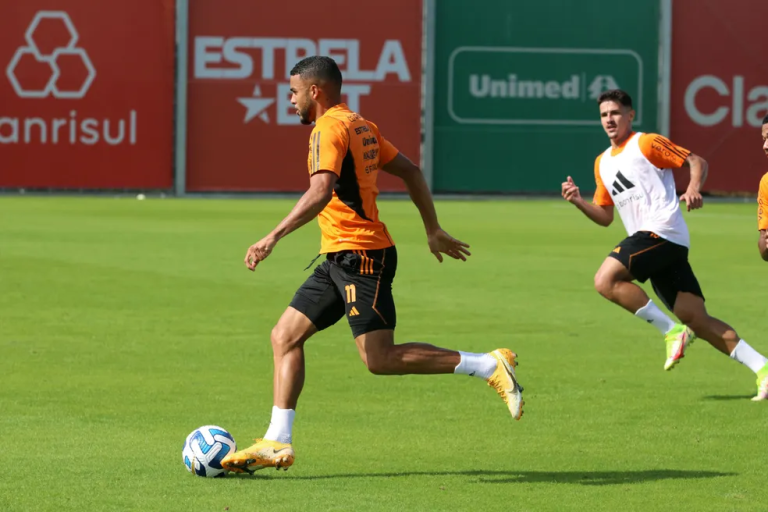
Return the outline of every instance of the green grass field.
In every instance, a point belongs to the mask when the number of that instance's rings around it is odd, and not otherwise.
[[[216,423],[228,429],[242,447],[264,433],[270,418],[272,369],[269,330],[309,272],[302,271],[319,248],[319,229],[313,224],[286,238],[253,275],[241,263],[246,249],[282,218],[294,202],[283,200],[184,200],[4,197],[0,199],[0,430],[3,439],[0,511],[109,510],[164,511],[340,510],[669,511],[768,511],[764,441],[768,404],[749,402],[755,390],[753,373],[699,341],[672,373],[663,372],[664,345],[656,330],[599,297],[592,287],[593,272],[624,233],[619,223],[600,229],[563,201],[438,202],[443,228],[472,245],[471,261],[437,263],[428,251],[418,213],[408,201],[383,201],[379,208],[398,245],[400,263],[395,284],[399,341],[416,340],[469,351],[486,351],[506,345],[520,354],[519,374],[527,404],[523,420],[515,423],[496,394],[479,380],[464,376],[376,377],[365,371],[345,322],[317,335],[307,345],[307,381],[294,428],[297,462],[289,472],[261,471],[254,476],[207,480],[189,475],[181,463],[181,448],[186,435],[200,425]],[[756,349],[768,352],[765,276],[768,270],[756,251],[755,206],[711,204],[687,216],[694,245],[691,258],[713,314],[731,323]]]

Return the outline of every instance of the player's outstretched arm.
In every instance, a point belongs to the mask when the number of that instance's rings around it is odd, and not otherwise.
[[[614,205],[598,205],[590,203],[583,199],[580,193],[579,188],[574,182],[572,178],[568,176],[567,180],[562,183],[561,192],[562,197],[573,204],[591,220],[597,224],[605,227],[610,226],[614,218]]]
[[[422,173],[418,166],[414,165],[403,153],[398,153],[391,161],[382,166],[383,171],[398,177],[403,180],[408,190],[411,199],[418,209],[421,215],[427,233],[429,249],[441,263],[443,260],[442,254],[464,261],[471,253],[467,250],[469,245],[452,237],[440,227],[431,193]]]
[[[703,199],[700,192],[708,174],[708,164],[706,160],[699,156],[692,153],[688,155],[682,167],[690,167],[690,179],[688,187],[686,191],[680,198],[681,201],[685,201],[687,206],[687,211],[703,207]]]
[[[245,263],[249,270],[254,270],[259,263],[268,257],[279,240],[315,218],[331,200],[338,175],[329,171],[318,171],[310,177],[310,187],[300,199],[286,218],[268,235],[248,249],[245,258]]]

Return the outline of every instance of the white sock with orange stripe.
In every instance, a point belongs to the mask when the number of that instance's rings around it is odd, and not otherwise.
[[[267,432],[264,437],[265,440],[276,441],[282,443],[292,443],[292,428],[295,415],[295,410],[291,409],[281,409],[273,405],[271,422]]]
[[[479,377],[487,380],[492,376],[497,367],[497,361],[490,353],[469,353],[459,351],[461,359],[453,372],[457,374],[464,374]]]
[[[651,324],[659,330],[663,335],[668,333],[675,327],[675,322],[655,305],[652,300],[650,300],[646,305],[635,312],[635,315]]]

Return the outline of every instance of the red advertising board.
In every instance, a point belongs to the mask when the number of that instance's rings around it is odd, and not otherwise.
[[[717,0],[673,0],[671,106],[670,133],[672,140],[707,159],[711,170],[704,190],[716,192],[756,192],[760,178],[768,169],[768,164],[763,153],[760,126],[768,108],[768,46],[760,43],[765,37],[765,21],[768,17],[768,4],[763,0],[740,0],[736,2],[724,2]]]
[[[99,2],[88,0],[0,0],[0,67],[4,72],[0,77],[0,187],[76,189],[167,189],[173,186],[174,0],[133,0],[129,2]]]
[[[343,74],[343,100],[353,109],[379,126],[381,133],[414,161],[418,163],[421,134],[421,80],[422,2],[411,0],[391,0],[384,6],[367,2],[297,0],[288,4],[234,0],[226,2],[226,7],[217,0],[198,0],[190,3],[187,183],[187,191],[299,191],[307,188],[306,154],[311,127],[301,125],[290,102],[289,71],[301,58],[312,55],[326,55],[335,59]],[[381,190],[403,190],[400,180],[382,173],[378,181]]]

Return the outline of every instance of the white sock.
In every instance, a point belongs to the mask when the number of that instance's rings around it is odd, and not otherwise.
[[[675,322],[655,305],[652,300],[650,300],[646,305],[635,312],[635,315],[651,324],[659,330],[662,334],[666,334],[674,328]]]
[[[273,406],[270,425],[263,439],[267,440],[276,441],[282,443],[292,443],[292,428],[295,415],[295,410],[291,409],[281,409],[276,406]]]
[[[497,360],[491,355],[487,353],[469,353],[459,351],[461,358],[459,363],[455,368],[454,373],[459,374],[465,374],[482,378],[488,380],[497,368]]]
[[[741,339],[730,355],[731,358],[746,366],[756,373],[764,367],[768,361],[765,357],[756,351],[742,339]]]

